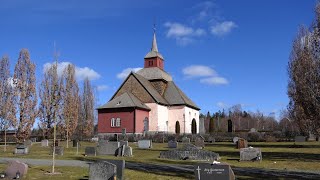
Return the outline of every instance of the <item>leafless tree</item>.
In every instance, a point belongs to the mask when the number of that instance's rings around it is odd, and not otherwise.
[[[15,117],[16,110],[13,101],[13,91],[12,78],[10,73],[10,69],[9,58],[5,56],[0,61],[0,129],[5,132],[4,133],[4,140],[5,142],[4,151],[6,151],[6,140],[7,142],[6,133],[7,129],[13,126],[13,123],[16,122],[16,115]]]
[[[36,107],[37,103],[36,84],[35,71],[35,64],[31,62],[29,52],[27,49],[21,49],[19,57],[17,63],[15,66],[13,79],[14,91],[14,101],[18,109],[17,114],[17,121],[12,123],[17,130],[16,135],[17,142],[21,142],[30,136],[31,130],[37,116],[37,111]]]

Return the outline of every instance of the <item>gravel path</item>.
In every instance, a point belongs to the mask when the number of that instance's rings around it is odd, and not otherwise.
[[[303,172],[279,170],[270,170],[255,168],[248,168],[232,167],[233,170],[236,176],[238,175],[245,176],[250,178],[259,179],[316,179],[320,179],[320,172]],[[169,165],[140,163],[132,162],[126,162],[126,168],[128,169],[141,171],[146,172],[163,175],[165,173],[167,175],[171,173],[177,176],[182,177],[189,178],[193,179],[194,173],[192,165]],[[35,159],[13,158],[0,158],[0,163],[5,163],[11,160],[18,160],[22,162],[26,163],[30,165],[42,165],[47,166],[52,165],[52,161],[47,159]],[[56,160],[56,166],[68,166],[85,167],[89,167],[90,161],[70,160]],[[240,177],[236,179],[241,179]]]

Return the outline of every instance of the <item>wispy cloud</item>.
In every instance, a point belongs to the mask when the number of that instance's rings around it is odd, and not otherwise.
[[[104,91],[110,88],[106,85],[98,85],[97,88],[98,91]]]
[[[202,78],[200,79],[200,83],[206,84],[209,85],[225,85],[229,84],[228,80],[226,78],[219,76],[217,72],[212,68],[208,66],[200,65],[193,65],[183,68],[182,72],[185,76],[187,78],[198,77]]]
[[[92,69],[88,67],[81,67],[75,66],[75,70],[76,78],[79,80],[85,80],[83,79],[88,78],[90,80],[95,80],[100,78],[102,76]],[[58,62],[58,67],[57,71],[59,76],[61,76],[63,73],[66,67],[70,64],[72,63],[68,62],[60,62],[59,64]],[[48,63],[50,62],[43,64],[43,72],[45,72],[55,63]]]
[[[117,74],[117,78],[120,79],[124,79],[132,72],[136,72],[142,69],[143,68],[137,67],[139,68],[127,68],[125,69],[121,72]]]
[[[197,4],[192,8],[196,10],[196,12],[194,16],[192,16],[191,20],[193,23],[206,20],[211,19],[214,17],[217,17],[218,11],[217,5],[212,1],[205,1]]]
[[[177,43],[181,45],[187,45],[191,43],[196,39],[194,38],[200,37],[206,35],[206,31],[205,30],[200,28],[196,28],[196,29],[186,25],[180,24],[182,23],[172,22],[167,22],[163,25],[167,28],[168,28],[166,36],[168,37],[166,38],[172,38],[176,39]]]
[[[223,36],[229,34],[233,29],[237,27],[237,25],[232,21],[224,21],[222,22],[214,24],[216,25],[211,26],[211,33],[216,36]]]

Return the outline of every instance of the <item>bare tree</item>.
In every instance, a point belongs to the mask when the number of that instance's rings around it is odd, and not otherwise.
[[[29,52],[27,49],[22,49],[20,52],[19,58],[15,66],[14,73],[13,81],[14,79],[14,89],[15,103],[18,109],[17,114],[17,120],[14,124],[17,130],[16,135],[17,142],[21,142],[30,136],[31,130],[37,116],[37,111],[36,107],[37,103],[36,87],[35,68],[35,64],[31,62]]]
[[[75,69],[74,65],[70,64],[69,64],[64,71],[64,86],[63,107],[63,127],[65,131],[67,140],[67,149],[69,145],[69,138],[71,137],[75,130],[77,126],[79,113],[79,94],[78,96],[79,90],[78,85],[75,76]]]
[[[62,82],[61,78],[59,78],[57,71],[57,64],[52,64],[49,69],[47,69],[44,73],[43,78],[41,84],[39,88],[39,94],[41,102],[40,101],[39,110],[39,114],[40,122],[39,124],[44,133],[46,138],[51,135],[51,131],[53,124],[56,119],[56,121],[61,117],[62,111]]]
[[[93,88],[88,78],[87,77],[84,81],[83,86],[82,101],[81,106],[82,104],[82,113],[83,120],[80,125],[82,126],[82,133],[87,137],[92,136],[93,132],[94,124],[94,108],[95,100]]]
[[[16,121],[15,111],[16,111],[13,101],[13,90],[12,79],[10,73],[9,57],[3,57],[0,61],[0,129],[5,131],[4,132],[4,140],[5,142],[4,151],[6,151],[6,141],[7,143],[6,133],[7,129],[13,126],[13,123],[17,122]]]

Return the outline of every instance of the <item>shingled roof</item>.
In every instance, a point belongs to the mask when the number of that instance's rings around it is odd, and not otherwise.
[[[150,67],[148,68],[144,68],[136,72],[136,74],[138,74],[149,80],[162,79],[164,79],[166,81],[172,81],[172,77],[167,73],[158,67]]]
[[[147,110],[151,110],[150,108],[143,103],[136,97],[131,93],[130,92],[126,92],[121,95],[113,99],[104,105],[98,108],[99,109],[107,109],[118,108],[131,107],[135,107]]]

